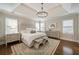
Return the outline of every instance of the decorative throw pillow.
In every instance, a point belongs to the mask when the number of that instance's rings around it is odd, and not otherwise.
[[[37,31],[33,30],[29,33],[37,33],[35,32]]]

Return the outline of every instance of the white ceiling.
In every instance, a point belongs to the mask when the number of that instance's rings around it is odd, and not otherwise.
[[[33,19],[35,19],[37,11],[40,11],[41,9],[41,4],[39,3],[25,3],[19,4],[21,3],[17,4],[19,3],[0,3],[0,11],[4,11],[3,10],[10,12],[13,12],[22,16],[27,17]],[[59,16],[66,14],[68,12],[79,12],[79,4],[77,3],[66,3],[62,4],[56,3],[45,3],[44,6],[44,10],[48,12],[48,17],[52,17]]]
[[[19,14],[29,18],[34,19],[35,16],[37,11],[31,8],[26,5],[22,4],[20,4],[13,12],[17,14]]]
[[[41,9],[41,3],[20,3],[22,4],[14,3],[0,3],[0,9],[1,11],[6,10],[4,11],[12,12],[19,15],[27,17],[33,19],[35,19],[37,11],[40,11]],[[48,10],[52,9],[59,5],[60,4],[54,3],[45,3],[44,6],[44,10],[48,12]]]
[[[0,3],[0,9],[2,9],[10,12],[14,10],[18,5],[17,3]]]
[[[79,13],[79,3],[65,3],[67,4],[62,4],[63,8],[70,13]]]
[[[24,5],[27,5],[32,8],[36,10],[36,11],[40,11],[41,9],[41,3],[28,3]],[[55,7],[59,5],[58,3],[45,3],[44,5],[43,3],[44,10],[47,11],[50,9]]]

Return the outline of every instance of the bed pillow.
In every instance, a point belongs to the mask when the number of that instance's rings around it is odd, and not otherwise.
[[[32,28],[27,28],[25,29],[26,33],[30,33],[32,30]]]
[[[26,28],[26,32],[29,33],[36,33],[36,30],[33,28]]]
[[[35,30],[31,30],[30,34],[31,33],[36,33],[36,31]]]
[[[30,33],[31,31],[31,29],[24,29],[26,30],[22,30],[21,33]]]
[[[26,30],[22,30],[21,33],[27,33],[27,31]]]

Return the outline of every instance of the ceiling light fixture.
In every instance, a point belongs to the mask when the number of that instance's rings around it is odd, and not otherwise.
[[[41,7],[42,5],[41,10],[42,11],[37,12],[37,14],[36,15],[41,18],[47,17],[48,15],[48,13],[42,9],[45,9],[43,7],[43,3],[41,3]]]

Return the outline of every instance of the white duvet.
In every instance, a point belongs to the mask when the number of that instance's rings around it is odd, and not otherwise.
[[[25,32],[21,33],[22,35],[22,40],[28,47],[32,47],[31,46],[34,40],[44,36],[46,36],[46,34],[44,33],[39,32],[33,33],[23,33]]]

